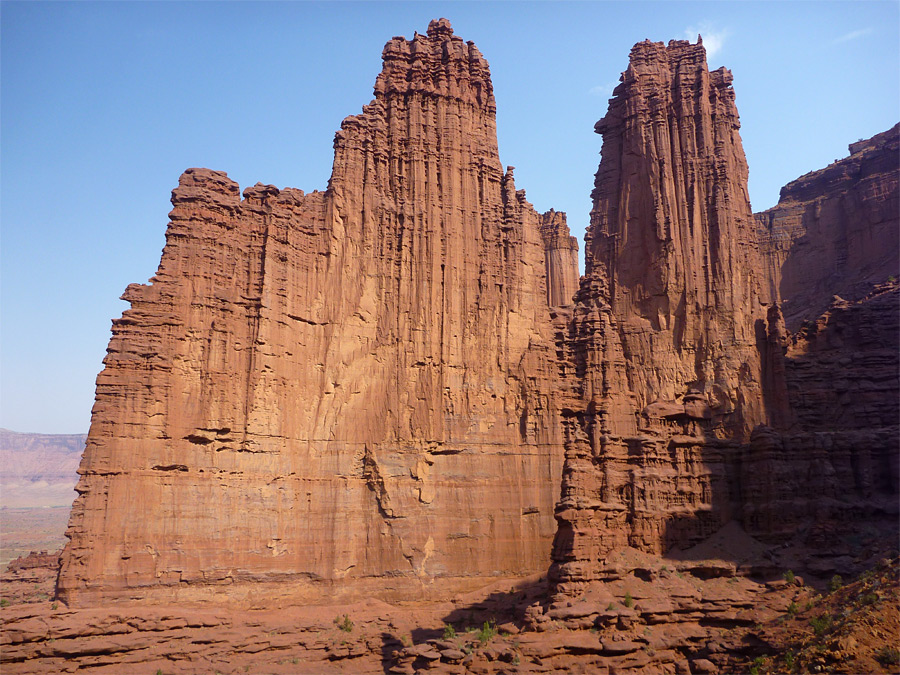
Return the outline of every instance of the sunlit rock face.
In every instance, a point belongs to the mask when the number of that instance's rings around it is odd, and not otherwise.
[[[795,332],[804,320],[813,320],[831,304],[835,294],[848,301],[857,301],[871,293],[876,285],[900,276],[900,191],[898,187],[898,167],[900,163],[900,125],[849,146],[850,156],[802,176],[783,187],[778,205],[756,215],[763,258],[770,280],[771,294],[780,301],[788,328]]]
[[[237,596],[248,591],[298,597],[364,593],[396,598],[440,594],[496,576],[523,575],[547,569],[563,458],[562,439],[556,419],[559,384],[548,301],[561,302],[577,277],[577,257],[559,255],[560,239],[574,252],[565,223],[536,213],[499,159],[489,66],[476,47],[456,36],[443,18],[411,40],[395,37],[386,44],[372,102],[344,121],[336,135],[333,172],[327,191],[310,193],[258,184],[243,191],[222,172],[190,168],[179,180],[159,271],[148,285],[130,285],[123,296],[132,306],[115,322],[97,394],[59,581],[60,597],[78,603],[104,598]],[[564,280],[548,291],[547,276]]]

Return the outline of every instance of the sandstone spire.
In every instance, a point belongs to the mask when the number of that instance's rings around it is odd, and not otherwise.
[[[586,237],[586,272],[577,295],[568,341],[569,371],[581,379],[565,406],[566,461],[554,556],[554,573],[560,582],[591,579],[606,552],[626,544],[654,552],[695,542],[717,530],[730,516],[729,494],[722,469],[723,451],[710,446],[717,438],[733,444],[745,438],[764,417],[757,321],[763,326],[766,309],[760,298],[754,223],[747,194],[747,168],[741,145],[729,70],[707,71],[704,47],[679,40],[665,44],[646,42],[636,44],[605,116],[595,127],[603,136],[602,160],[596,176],[590,227]]]
[[[553,421],[557,387],[540,217],[502,169],[497,150],[494,99],[488,64],[475,46],[456,36],[443,18],[413,39],[393,38],[386,44],[372,102],[343,122],[335,137],[334,171],[325,194],[257,185],[242,192],[224,173],[191,168],[179,180],[159,271],[149,285],[130,285],[124,296],[133,306],[115,323],[95,406],[59,581],[61,597],[78,602],[154,591],[184,598],[203,597],[246,582],[278,582],[269,591],[299,597],[318,594],[340,579],[343,593],[371,592],[394,597],[443,592],[493,575],[528,574],[545,568],[554,529],[553,512],[562,464],[562,445]]]

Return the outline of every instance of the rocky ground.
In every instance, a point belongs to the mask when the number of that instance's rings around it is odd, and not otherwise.
[[[898,671],[898,558],[885,559],[855,579],[805,580],[787,569],[774,579],[734,560],[661,558],[625,548],[607,560],[605,582],[586,586],[575,601],[571,593],[554,602],[546,578],[502,581],[446,603],[392,605],[372,600],[352,604],[296,607],[121,605],[73,610],[51,599],[57,555],[33,556],[13,563],[2,578],[2,673],[93,673],[228,673],[437,673],[646,673],[890,673]]]

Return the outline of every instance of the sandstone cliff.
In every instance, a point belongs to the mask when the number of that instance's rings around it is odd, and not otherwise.
[[[595,127],[603,136],[602,158],[593,191],[594,206],[586,239],[586,269],[564,345],[569,357],[564,375],[579,381],[565,411],[566,465],[554,555],[556,577],[562,581],[591,579],[599,560],[614,548],[627,545],[658,553],[678,544],[687,546],[716,531],[729,517],[724,457],[764,418],[761,365],[755,330],[764,319],[754,225],[746,190],[747,168],[742,149],[730,73],[724,69],[708,72],[703,46],[675,40],[666,45],[646,41],[636,45],[605,117]]]
[[[898,167],[900,163],[900,124],[867,140],[850,144],[850,156],[792,181],[782,189],[778,205],[756,215],[761,246],[770,281],[772,295],[781,302],[788,328],[795,331],[804,319],[814,319],[827,308],[835,294],[849,300],[858,300],[871,292],[873,285],[900,276],[900,192],[898,188]]]
[[[527,574],[547,568],[563,456],[556,416],[558,383],[548,301],[562,302],[578,271],[560,214],[540,216],[515,187],[512,170],[502,171],[497,149],[494,100],[487,61],[442,19],[411,40],[397,37],[387,43],[372,102],[342,123],[335,140],[334,168],[326,193],[256,185],[243,191],[223,173],[204,169],[186,170],[172,194],[173,208],[160,268],[149,285],[130,285],[123,296],[133,306],[116,320],[97,394],[59,581],[59,594],[66,601],[87,602],[103,597],[204,597],[227,588],[231,598],[248,591],[301,597],[340,592],[399,597],[446,590],[491,576]]]
[[[896,280],[877,287],[857,303],[836,299],[827,313],[798,333],[790,333],[766,278],[746,189],[747,174],[729,71],[707,71],[703,46],[676,41],[636,45],[606,115],[595,127],[603,136],[603,151],[593,194],[594,206],[586,239],[586,269],[572,309],[555,321],[565,389],[562,414],[567,453],[551,572],[559,595],[578,595],[588,583],[608,577],[606,558],[615,550],[628,546],[659,555],[694,546],[733,520],[747,533],[769,544],[791,542],[816,553],[795,563],[818,575],[844,571],[848,563],[840,546],[824,544],[828,532],[846,532],[862,524],[895,532],[898,461],[898,328]],[[852,202],[846,191],[872,194],[870,213],[891,202],[873,186],[896,185],[897,166],[886,161],[878,138],[855,149],[874,181],[852,183],[841,169],[828,191],[820,184],[809,195],[793,184],[782,193],[825,204]],[[818,274],[811,258],[783,261],[807,285],[796,292],[799,299],[812,297],[820,286],[837,283]],[[856,223],[860,242],[879,241],[883,217],[868,230]],[[830,223],[835,231],[848,231],[851,213],[841,212]],[[855,280],[849,266],[840,279],[850,283],[866,279],[866,266]],[[778,265],[768,247],[768,266]]]

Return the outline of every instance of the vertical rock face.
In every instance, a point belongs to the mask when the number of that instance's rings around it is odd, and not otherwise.
[[[596,177],[591,225],[586,238],[587,271],[578,294],[567,341],[569,372],[581,381],[565,407],[566,464],[553,569],[559,582],[589,580],[602,556],[617,546],[628,545],[658,553],[677,545],[688,546],[718,529],[731,515],[725,460],[764,418],[761,364],[756,331],[766,318],[757,273],[754,223],[747,195],[747,168],[738,132],[739,124],[728,70],[708,71],[702,45],[673,40],[668,44],[645,42],[636,45],[605,117],[595,127],[603,136],[602,160]]]
[[[566,213],[551,210],[542,215],[540,230],[545,250],[547,285],[548,283],[548,301],[551,306],[563,306],[572,304],[574,295],[578,288],[579,281],[578,266],[578,248],[577,239],[570,234],[566,221]]]
[[[809,568],[816,573],[842,571],[839,552],[822,548],[822,533],[865,523],[895,532],[900,404],[896,278],[878,286],[857,303],[835,297],[827,313],[792,335],[774,298],[784,289],[789,269],[796,279],[796,298],[811,298],[828,284],[867,281],[869,266],[855,279],[848,268],[837,281],[819,274],[808,257],[774,259],[769,239],[768,265],[785,271],[768,290],[747,195],[747,177],[729,71],[707,72],[702,45],[675,42],[637,44],[605,117],[596,125],[604,140],[586,249],[587,267],[567,326],[558,330],[559,350],[567,355],[560,370],[573,383],[564,391],[563,412],[566,458],[551,572],[562,595],[578,594],[586,583],[604,578],[604,560],[615,548],[630,546],[653,553],[692,546],[733,520],[762,541],[783,542],[804,530],[803,544],[817,550]],[[877,139],[859,144],[858,175],[872,177],[853,182],[846,167],[805,193],[801,179],[782,191],[797,201],[833,211],[832,232],[857,229],[855,251],[896,240],[896,233],[880,235],[898,166],[884,159],[883,142]],[[867,202],[868,221],[850,225],[854,213],[846,204]],[[897,257],[896,245],[882,257]]]
[[[814,319],[827,308],[835,294],[847,300],[859,300],[873,290],[873,285],[900,276],[900,192],[898,186],[900,159],[900,124],[867,140],[850,145],[850,156],[799,178],[784,187],[777,206],[756,215],[761,246],[771,282],[771,294],[781,302],[788,328],[795,331],[803,319]]]
[[[673,40],[667,45],[646,41],[635,46],[606,116],[595,127],[604,139],[602,160],[596,178],[586,252],[588,272],[598,266],[607,274],[608,300],[628,358],[628,375],[639,404],[679,400],[690,390],[702,394],[717,415],[736,413],[733,423],[748,428],[760,418],[758,384],[748,372],[757,370],[754,320],[765,315],[760,302],[756,239],[747,190],[747,166],[742,147],[731,73],[723,68],[709,73],[702,45]]]
[[[171,221],[159,270],[149,285],[131,285],[122,296],[133,304],[115,323],[104,370],[98,378],[96,402],[59,580],[59,592],[66,601],[85,602],[102,597],[145,597],[152,589],[190,599],[218,591],[241,594],[242,582],[290,581],[269,587],[271,593],[312,596],[337,580],[343,592],[373,592],[392,597],[447,589],[490,576],[525,574],[546,568],[562,462],[562,440],[554,422],[558,385],[545,270],[559,270],[562,295],[573,274],[558,258],[563,227],[557,219],[552,247],[543,231],[554,216],[537,215],[498,160],[493,94],[488,65],[475,46],[456,37],[445,19],[411,40],[395,37],[386,45],[372,103],[343,122],[335,138],[334,168],[327,192],[310,194],[258,184],[243,191],[222,172],[188,169],[173,192]]]

